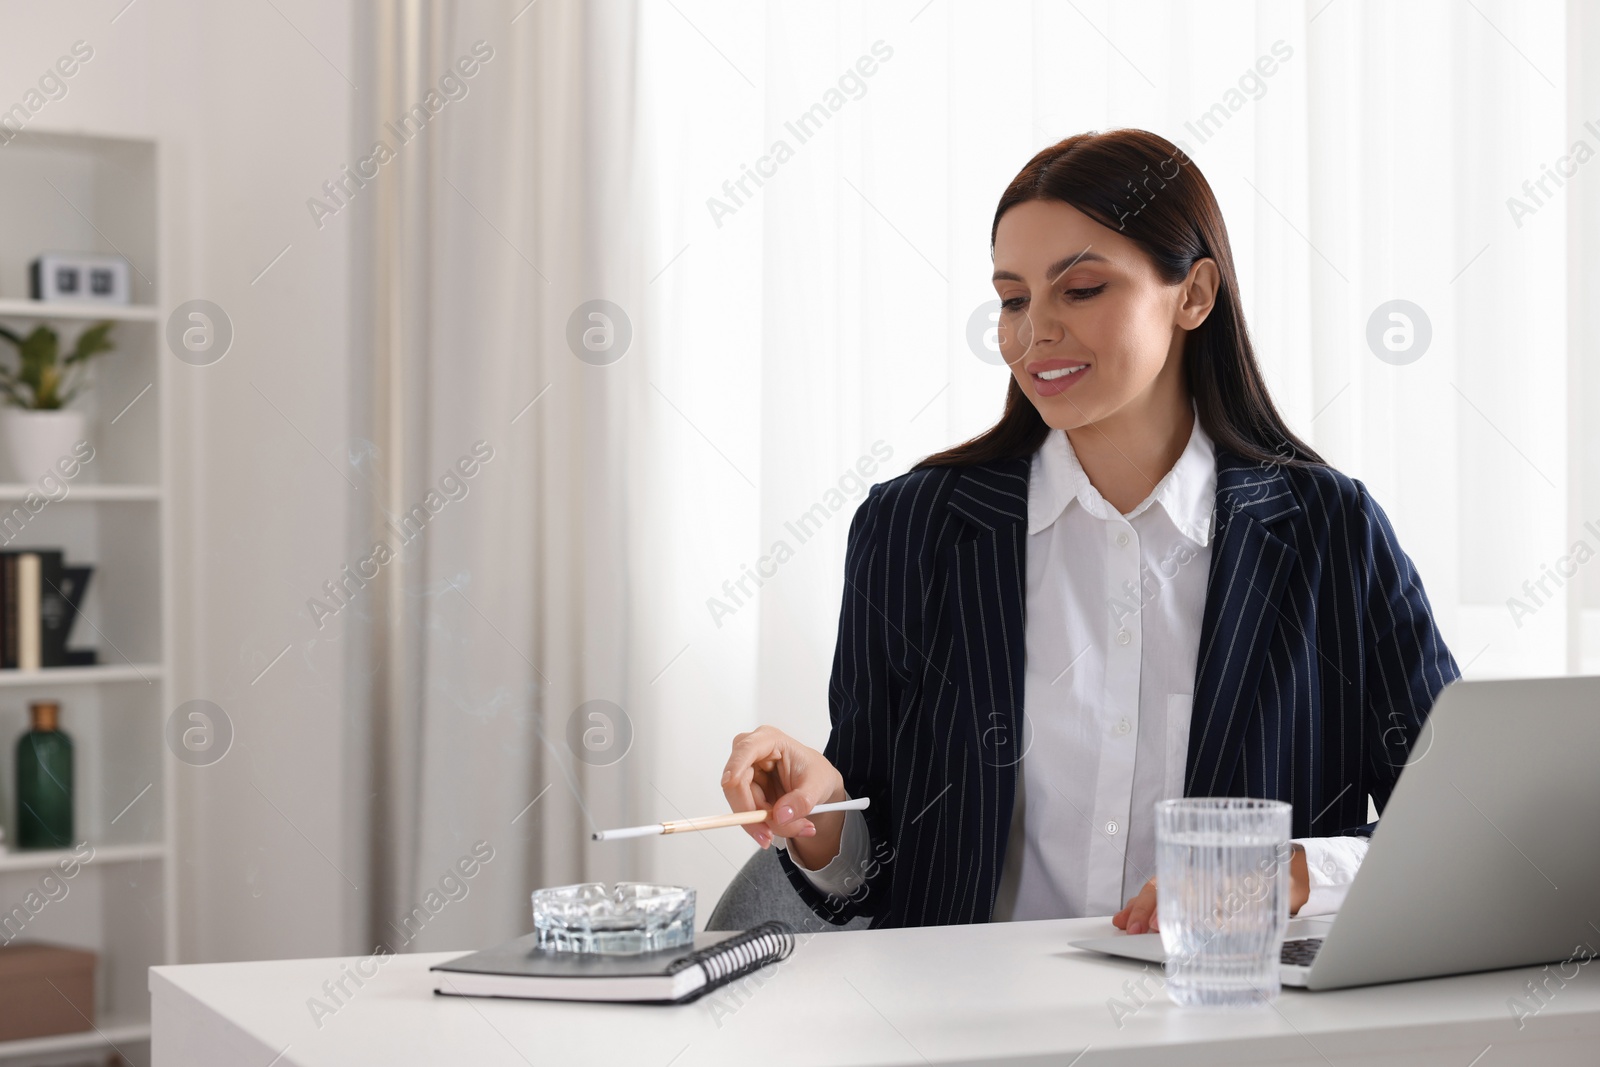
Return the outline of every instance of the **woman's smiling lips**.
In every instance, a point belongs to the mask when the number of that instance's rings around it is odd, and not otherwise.
[[[1049,359],[1030,364],[1025,368],[1031,377],[1036,394],[1043,397],[1057,395],[1070,388],[1086,375],[1089,365],[1082,361],[1059,359]]]

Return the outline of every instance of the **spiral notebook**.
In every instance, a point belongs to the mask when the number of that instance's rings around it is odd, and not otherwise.
[[[741,976],[786,959],[793,950],[794,930],[776,919],[739,932],[705,932],[696,935],[694,945],[635,956],[596,955],[549,951],[536,947],[537,934],[530,934],[502,945],[432,966],[436,993],[446,995],[592,1001],[678,1003],[690,1001]]]

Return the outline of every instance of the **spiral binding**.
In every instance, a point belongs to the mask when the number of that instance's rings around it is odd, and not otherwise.
[[[674,974],[691,966],[699,966],[706,978],[702,991],[718,986],[773,963],[780,963],[788,958],[793,951],[795,935],[793,927],[781,920],[769,920],[752,927],[733,937],[686,955],[674,963],[669,972]]]

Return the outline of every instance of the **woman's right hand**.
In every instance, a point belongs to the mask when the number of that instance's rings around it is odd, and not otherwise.
[[[815,805],[847,800],[841,775],[822,753],[799,742],[776,728],[763,725],[750,732],[736,735],[720,784],[733,811],[770,810],[767,822],[746,825],[744,829],[765,849],[777,835],[789,839],[788,849],[808,869],[818,870],[837,855],[846,812],[828,812],[811,819],[807,817]]]

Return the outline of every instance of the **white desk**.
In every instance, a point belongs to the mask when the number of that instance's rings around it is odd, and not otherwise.
[[[792,957],[739,1002],[724,989],[685,1006],[631,1006],[436,997],[426,968],[457,953],[394,956],[352,996],[318,1028],[307,1003],[354,958],[152,967],[153,1051],[156,1067],[322,1067],[448,1065],[761,1065],[1076,1064],[1276,1064],[1510,1067],[1547,1063],[1573,1067],[1600,1062],[1600,966],[1584,965],[1520,1031],[1506,1003],[1544,975],[1540,967],[1321,993],[1285,990],[1276,1005],[1231,1015],[1182,1010],[1171,1004],[1160,985],[1160,969],[1071,949],[1067,941],[1114,933],[1108,918],[954,927],[826,933],[799,939]],[[1135,1012],[1118,1024],[1108,1003],[1113,997]],[[1151,997],[1131,997],[1125,983],[1142,978]]]

